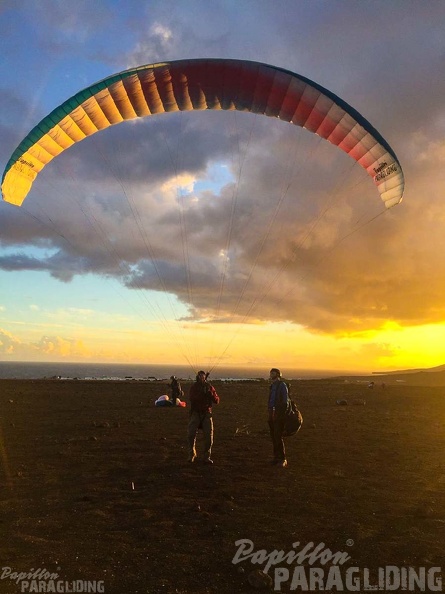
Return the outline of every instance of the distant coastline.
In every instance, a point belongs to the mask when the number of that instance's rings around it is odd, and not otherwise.
[[[194,379],[195,372],[189,366],[179,365],[120,364],[45,362],[22,362],[0,361],[0,379],[41,379],[58,378],[71,379],[122,380],[128,379],[141,380],[168,380],[172,374],[185,380]],[[221,366],[211,372],[210,379],[251,379],[255,378],[268,379],[269,368],[238,368]],[[309,379],[320,379],[338,376],[353,376],[353,373],[346,371],[289,369],[283,368],[283,374],[288,380]]]
[[[188,366],[180,365],[121,364],[45,362],[22,362],[0,361],[0,380],[43,380],[47,379],[105,381],[169,381],[172,374],[184,381],[194,381],[195,371]],[[282,368],[283,376],[287,381],[300,381],[321,380],[350,383],[373,383],[377,385],[445,386],[445,370],[440,366],[436,368],[383,372],[360,373],[348,371],[324,370],[307,370]],[[218,381],[268,380],[269,368],[239,367],[225,367],[221,366],[211,372],[209,380]],[[207,370],[204,364],[202,369]]]

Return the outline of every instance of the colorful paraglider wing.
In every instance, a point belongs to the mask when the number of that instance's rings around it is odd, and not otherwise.
[[[7,165],[2,180],[2,192],[4,200],[21,206],[39,172],[56,156],[74,144],[98,131],[127,120],[166,112],[190,110],[232,110],[247,111],[280,119],[305,128],[336,145],[359,163],[373,179],[386,206],[390,207],[400,202],[403,196],[404,180],[402,169],[392,149],[366,119],[334,94],[308,79],[286,70],[259,63],[239,60],[211,59],[196,59],[142,66],[119,73],[95,84],[78,93],[53,111],[38,124],[17,147]]]

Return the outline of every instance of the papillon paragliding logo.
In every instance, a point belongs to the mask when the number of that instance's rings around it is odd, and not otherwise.
[[[246,562],[264,567],[249,573],[249,584],[272,588],[276,591],[282,591],[282,587],[289,587],[291,591],[313,592],[318,591],[341,591],[352,592],[375,591],[383,592],[396,591],[415,591],[442,592],[442,567],[399,567],[390,565],[371,569],[350,565],[351,557],[346,551],[333,551],[323,543],[308,542],[304,546],[297,542],[292,543],[292,547],[289,551],[275,549],[269,552],[264,549],[254,549],[254,543],[249,539],[241,539],[234,542],[237,549],[232,561],[234,565]],[[355,543],[350,538],[346,542],[347,546],[351,546]]]
[[[374,178],[375,183],[385,179],[394,174],[397,174],[399,170],[398,164],[394,162],[389,165],[387,162],[383,162],[376,168],[374,168],[375,173]]]

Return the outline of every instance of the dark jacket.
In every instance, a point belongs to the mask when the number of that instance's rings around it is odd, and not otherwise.
[[[277,380],[271,384],[270,388],[268,406],[269,411],[275,411],[276,414],[280,415],[284,415],[287,410],[289,402],[288,393],[288,389],[285,381]]]
[[[172,392],[172,398],[174,399],[179,398],[183,395],[181,385],[178,379],[173,379],[170,385]]]
[[[190,413],[197,412],[200,414],[204,414],[212,411],[212,404],[219,404],[219,398],[214,387],[209,382],[194,382],[191,387],[189,394],[190,404],[191,406]]]

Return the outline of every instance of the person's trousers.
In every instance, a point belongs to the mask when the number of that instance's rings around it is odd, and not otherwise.
[[[211,457],[211,453],[213,442],[213,422],[211,413],[206,413],[200,414],[197,412],[192,412],[190,418],[188,426],[188,436],[189,456],[192,457],[196,456],[196,440],[198,429],[201,428],[204,436],[204,456],[207,460]]]
[[[286,459],[285,449],[283,436],[285,425],[285,421],[284,417],[280,418],[275,418],[273,419],[269,418],[269,425],[271,440],[272,438],[274,460],[282,461]]]

